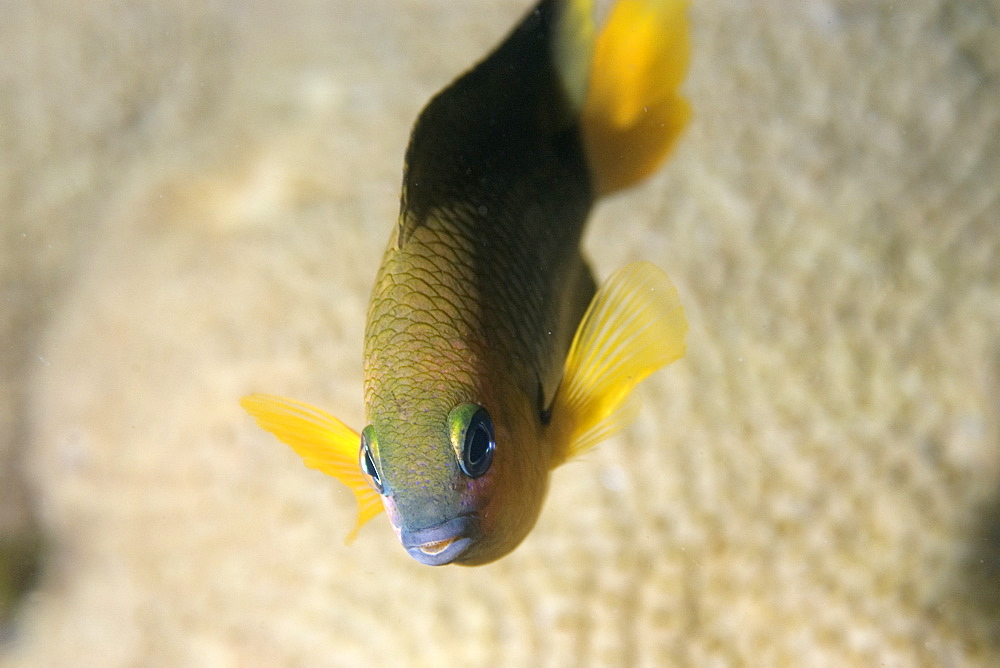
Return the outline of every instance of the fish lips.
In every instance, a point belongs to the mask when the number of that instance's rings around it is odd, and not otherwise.
[[[413,530],[404,529],[400,531],[400,539],[403,546],[412,557],[422,564],[433,566],[445,565],[454,561],[467,551],[479,538],[480,530],[478,517],[474,515],[462,515],[431,527]]]

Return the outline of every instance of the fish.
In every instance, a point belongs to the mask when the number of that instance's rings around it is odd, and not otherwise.
[[[528,536],[541,512],[552,470],[622,430],[636,416],[635,386],[648,375],[685,355],[687,324],[677,290],[663,271],[646,261],[633,262],[617,270],[598,288],[580,246],[588,215],[597,200],[641,181],[657,170],[690,120],[691,106],[679,91],[687,70],[690,52],[685,2],[678,0],[618,0],[599,26],[592,0],[541,0],[491,53],[429,101],[415,122],[405,155],[400,210],[372,288],[364,339],[364,399],[367,424],[359,434],[322,409],[294,400],[266,394],[248,394],[240,403],[259,425],[295,450],[307,465],[337,479],[355,493],[358,519],[347,541],[383,509],[405,551],[422,565],[485,565],[510,553]]]

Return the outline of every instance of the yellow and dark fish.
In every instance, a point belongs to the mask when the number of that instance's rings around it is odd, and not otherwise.
[[[597,289],[578,245],[594,199],[639,181],[657,168],[688,120],[689,108],[677,91],[686,70],[689,51],[684,3],[674,0],[619,0],[599,33],[594,26],[592,0],[545,0],[535,7],[493,53],[431,100],[415,124],[407,154],[400,213],[372,291],[365,336],[364,388],[368,424],[359,435],[322,410],[291,400],[255,393],[241,402],[258,424],[295,449],[308,465],[337,478],[355,492],[359,513],[354,531],[384,508],[405,549],[417,560],[429,565],[487,563],[509,553],[525,538],[538,517],[552,469],[624,427],[635,413],[628,394],[648,374],[682,356],[687,325],[676,292],[666,275],[648,263],[628,264]]]

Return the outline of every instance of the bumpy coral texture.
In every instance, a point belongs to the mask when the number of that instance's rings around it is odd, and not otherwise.
[[[587,249],[600,279],[629,260],[647,259],[664,268],[676,283],[691,323],[687,357],[645,383],[641,416],[627,432],[555,472],[543,516],[525,543],[507,558],[481,569],[423,567],[404,554],[383,517],[367,525],[352,548],[341,544],[356,511],[350,494],[251,423],[236,401],[248,391],[274,391],[322,406],[356,428],[362,427],[361,331],[370,287],[396,214],[403,153],[410,125],[426,99],[499,40],[527,3],[309,1],[277,5],[68,3],[12,2],[0,24],[0,204],[0,297],[3,479],[11,537],[32,517],[47,538],[45,570],[1,647],[12,665],[138,665],[436,665],[704,665],[714,660],[765,665],[985,664],[1000,661],[1000,178],[1000,61],[995,4],[928,0],[888,5],[842,2],[695,3],[692,13],[691,125],[665,169],[643,187],[601,205],[588,231]]]

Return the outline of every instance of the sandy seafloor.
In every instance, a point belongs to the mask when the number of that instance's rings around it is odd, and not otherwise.
[[[362,427],[361,345],[368,291],[396,214],[402,157],[411,122],[427,98],[499,40],[529,3],[485,1],[98,2],[7,2],[0,12],[0,458],[0,528],[7,546],[40,531],[47,550],[38,584],[4,629],[0,663],[13,666],[673,665],[986,665],[1000,660],[1000,7],[995,1],[937,2],[783,1],[698,3],[692,8],[694,61],[686,86],[696,117],[668,166],[645,186],[601,205],[585,243],[600,278],[629,260],[650,259],[674,277],[691,323],[687,357],[642,385],[643,413],[624,434],[554,474],[548,502],[535,530],[514,554],[488,567],[429,569],[406,556],[382,515],[345,548],[355,509],[351,495],[252,424],[236,403],[249,390],[273,391],[326,407],[352,425]]]

